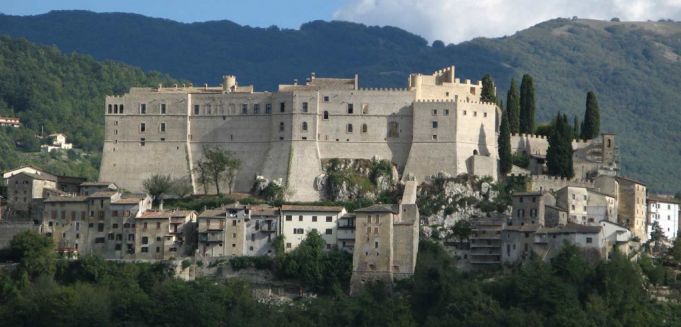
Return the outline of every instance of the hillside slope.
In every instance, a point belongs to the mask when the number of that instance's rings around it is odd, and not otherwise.
[[[23,128],[16,129],[9,127],[0,128],[0,171],[24,164],[34,164],[48,169],[57,174],[73,174],[93,178],[97,175],[98,157],[103,141],[104,96],[114,94],[121,94],[127,91],[130,85],[158,85],[159,82],[170,83],[175,81],[166,76],[155,73],[146,73],[141,69],[114,62],[99,62],[88,56],[82,55],[65,55],[56,48],[35,45],[25,40],[0,37],[0,116],[20,117]],[[86,151],[85,157],[73,152],[66,156],[29,153],[38,151],[41,141],[36,135],[48,135],[55,132],[66,133],[68,140],[77,148]],[[89,158],[89,162],[79,162],[79,159]]]
[[[320,76],[350,76],[359,72],[362,86],[404,87],[408,73],[430,71],[452,64],[457,65],[457,76],[474,80],[489,72],[497,79],[499,91],[504,94],[512,76],[518,79],[526,72],[535,76],[539,120],[547,120],[559,111],[583,116],[586,91],[596,90],[602,110],[602,129],[620,134],[621,155],[625,174],[647,181],[654,190],[681,191],[681,170],[676,169],[681,159],[680,135],[674,123],[681,117],[681,111],[675,107],[681,100],[678,90],[681,80],[681,24],[672,22],[620,23],[585,20],[554,19],[504,38],[487,39],[483,38],[444,47],[431,47],[423,38],[393,27],[368,27],[360,24],[318,21],[305,24],[298,30],[281,30],[277,28],[253,28],[226,21],[187,24],[130,14],[98,14],[81,11],[58,11],[43,15],[22,17],[0,15],[0,33],[25,37],[34,42],[56,45],[65,52],[77,51],[102,59],[113,59],[201,83],[218,83],[222,74],[236,74],[242,84],[254,83],[259,90],[274,89],[278,83],[289,82],[295,77],[302,81],[313,70]]]

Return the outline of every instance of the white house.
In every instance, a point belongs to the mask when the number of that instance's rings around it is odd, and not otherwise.
[[[50,152],[56,150],[67,150],[72,149],[72,144],[70,143],[66,143],[66,137],[65,135],[60,133],[55,133],[57,134],[53,134],[49,135],[52,141],[52,145],[42,145],[41,147],[41,151],[44,152]]]
[[[653,223],[657,221],[665,235],[669,240],[673,240],[677,237],[679,225],[679,201],[670,197],[653,196],[649,195],[647,199],[647,210],[648,214],[647,225],[647,234],[650,235],[652,231]]]
[[[325,249],[330,249],[337,244],[337,220],[346,213],[344,207],[324,206],[283,205],[281,208],[281,233],[284,237],[285,251],[290,251],[296,248],[306,237],[309,231],[316,230],[326,242]]]

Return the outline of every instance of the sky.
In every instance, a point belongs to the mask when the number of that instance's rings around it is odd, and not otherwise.
[[[0,0],[0,12],[11,15],[33,15],[45,13],[51,10],[78,9],[100,12],[131,12],[153,17],[166,18],[182,22],[191,22],[227,19],[243,25],[266,27],[273,25],[286,28],[297,28],[303,23],[314,20],[343,20],[373,25],[387,25],[396,26],[422,36],[431,41],[440,39],[446,43],[457,43],[477,37],[498,37],[511,34],[546,20],[558,17],[573,17],[601,19],[608,20],[616,16],[623,21],[633,21],[666,19],[681,20],[681,0],[240,0],[202,0],[198,1],[176,0]]]

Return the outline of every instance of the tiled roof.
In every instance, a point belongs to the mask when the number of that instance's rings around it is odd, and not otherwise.
[[[109,198],[118,192],[112,191],[101,191],[99,192],[94,193],[88,196],[91,198]]]
[[[87,200],[87,196],[51,196],[43,201],[47,203],[52,202],[82,202]]]
[[[337,206],[325,206],[305,205],[283,205],[281,209],[283,211],[293,211],[316,212],[341,212],[343,209],[343,207]]]
[[[371,213],[378,212],[388,212],[392,213],[397,214],[399,213],[399,209],[397,205],[391,204],[378,204],[374,205],[356,210],[353,212],[367,212]]]
[[[84,182],[79,185],[84,186],[104,186],[115,185],[115,183],[109,182],[97,181],[93,181],[95,182]]]
[[[638,184],[645,186],[646,184],[643,182],[630,178],[622,176],[616,176],[615,178],[619,181],[624,181],[633,183]]]
[[[24,175],[28,176],[34,179],[41,180],[45,180],[57,182],[57,177],[50,174],[44,173],[40,174],[36,174],[28,172],[21,172],[14,175],[12,176]]]
[[[179,218],[183,218],[191,215],[194,211],[186,210],[177,210],[169,211],[171,210],[158,211],[154,211],[148,210],[150,211],[146,211],[139,217],[136,219],[158,219]]]
[[[257,206],[251,206],[250,208],[251,212],[251,216],[278,216],[280,212],[279,208],[265,205],[259,205]]]

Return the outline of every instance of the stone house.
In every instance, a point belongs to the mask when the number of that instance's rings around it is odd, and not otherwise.
[[[634,237],[638,237],[643,243],[649,238],[646,231],[647,221],[647,210],[646,199],[647,193],[646,186],[644,183],[628,178],[619,176],[614,178],[619,183],[618,206],[618,223],[627,227],[631,230]]]
[[[287,205],[281,206],[281,234],[284,238],[285,247],[285,251],[290,251],[296,248],[306,237],[308,232],[315,230],[320,234],[326,243],[326,249],[330,249],[336,246],[337,242],[337,221],[346,213],[345,208],[334,206]]]
[[[246,232],[246,248],[244,254],[250,256],[271,255],[275,255],[274,240],[278,234],[281,213],[279,208],[266,205],[249,206],[250,213],[250,217],[246,219],[245,234]]]
[[[26,171],[21,171],[15,174],[11,174],[5,180],[8,195],[7,202],[8,207],[18,216],[30,218],[34,209],[32,204],[34,200],[43,198],[43,193],[45,189],[57,189],[57,177],[41,171],[36,170],[32,172]]]
[[[556,192],[556,206],[566,209],[568,214],[568,222],[575,224],[585,224],[589,223],[587,216],[588,192],[586,188],[580,187],[567,186],[562,188]]]
[[[680,202],[672,197],[666,197],[650,195],[647,198],[647,211],[648,217],[646,227],[646,232],[649,237],[652,231],[653,223],[657,222],[662,230],[666,238],[673,241],[677,237],[679,228],[679,212]]]
[[[514,225],[508,226],[501,231],[501,241],[502,245],[501,258],[501,263],[507,265],[512,265],[518,262],[528,260],[532,258],[534,247],[534,235],[542,226],[535,224],[525,224],[523,225]]]
[[[198,241],[199,246],[198,250],[201,255],[208,257],[239,256],[245,255],[246,232],[246,222],[249,218],[250,209],[245,205],[239,205],[238,203],[225,207],[211,210],[207,210],[201,213],[198,218],[198,230],[199,234]]]
[[[187,242],[195,231],[193,223],[197,220],[195,211],[179,210],[173,211],[148,211],[135,218],[136,224],[135,231],[136,237],[135,246],[136,250],[135,259],[142,259],[167,260],[181,257],[193,252],[193,246],[192,242]]]
[[[417,258],[419,234],[419,221],[418,208],[416,204],[416,182],[410,181],[405,184],[405,190],[400,205],[384,204],[379,204],[354,211],[356,227],[356,235],[353,253],[353,272],[351,280],[351,294],[359,291],[366,283],[380,280],[391,286],[394,279],[402,279],[413,275]]]
[[[617,200],[615,196],[605,193],[600,192],[594,189],[587,189],[588,194],[587,209],[587,224],[597,224],[604,220],[610,221],[615,223],[618,221]]]
[[[534,224],[545,225],[545,206],[550,205],[556,206],[556,200],[553,195],[545,191],[538,192],[514,192],[512,195],[512,211],[511,224],[513,225]]]

